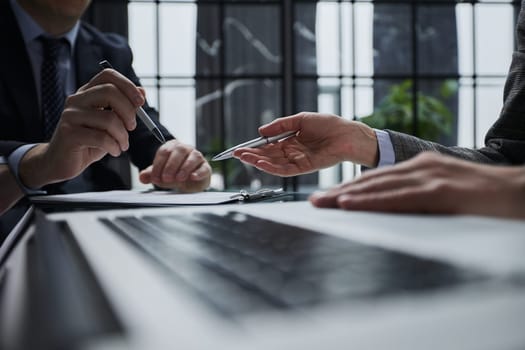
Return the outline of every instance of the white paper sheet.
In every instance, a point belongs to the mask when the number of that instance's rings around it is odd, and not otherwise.
[[[69,203],[84,204],[121,204],[126,205],[149,206],[184,205],[203,205],[218,204],[238,201],[243,199],[238,192],[209,192],[187,193],[181,193],[169,191],[134,191],[116,190],[118,191],[94,192],[88,192],[72,194],[33,196],[30,198],[33,203],[54,204],[65,204]]]

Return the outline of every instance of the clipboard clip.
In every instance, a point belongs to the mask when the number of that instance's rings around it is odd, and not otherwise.
[[[254,192],[249,192],[245,190],[240,190],[238,194],[235,194],[230,197],[233,200],[248,201],[261,200],[259,199],[269,198],[278,195],[283,194],[284,190],[281,188],[277,189],[261,189]]]

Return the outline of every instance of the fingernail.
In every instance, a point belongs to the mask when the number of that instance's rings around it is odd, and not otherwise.
[[[144,102],[143,99],[142,95],[139,94],[134,97],[135,104],[139,106],[143,105]]]

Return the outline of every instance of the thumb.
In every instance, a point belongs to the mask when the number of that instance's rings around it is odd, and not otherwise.
[[[151,178],[152,168],[151,164],[149,167],[143,170],[139,173],[139,181],[144,184],[148,184],[151,183]]]
[[[146,96],[146,90],[142,87],[138,86],[140,87],[137,87],[139,91],[144,98],[145,100]]]
[[[296,131],[300,130],[301,124],[303,120],[305,115],[304,113],[300,113],[295,115],[279,118],[275,120],[268,124],[261,126],[259,130],[260,135],[265,137],[274,136],[283,133],[292,131]]]

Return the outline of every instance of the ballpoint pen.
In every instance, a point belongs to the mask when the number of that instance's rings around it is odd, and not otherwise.
[[[137,115],[142,121],[150,131],[157,139],[157,140],[163,144],[167,142],[166,141],[163,135],[158,127],[151,119],[141,106],[139,107],[136,112]],[[100,67],[104,69],[107,68],[113,69],[112,65],[106,60],[104,60],[99,63]]]
[[[237,145],[228,149],[212,158],[213,161],[217,161],[232,158],[233,153],[236,149],[245,147],[250,148],[254,148],[262,146],[268,144],[278,142],[293,136],[298,132],[296,131],[292,131],[269,137],[259,137]]]

